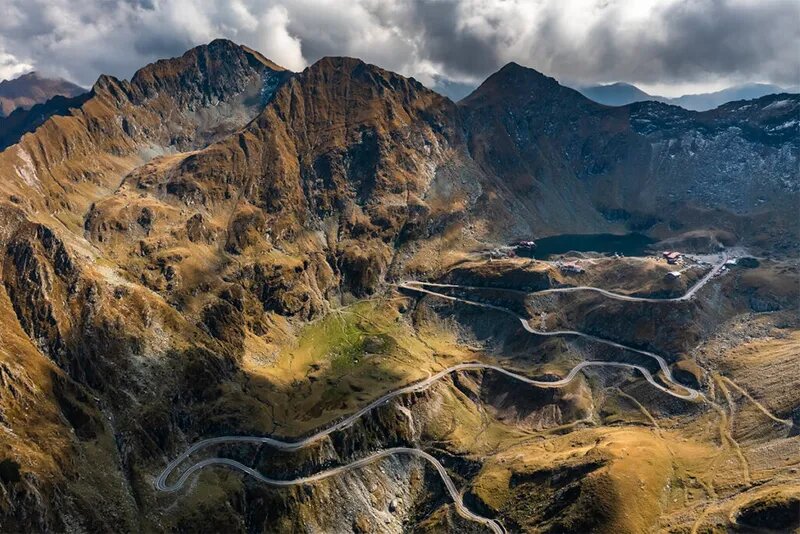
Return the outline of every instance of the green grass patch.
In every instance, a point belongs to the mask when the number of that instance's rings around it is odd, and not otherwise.
[[[329,361],[335,374],[346,372],[356,366],[366,354],[383,354],[391,352],[397,345],[391,334],[397,330],[395,319],[397,312],[390,307],[376,305],[372,302],[361,302],[342,310],[330,314],[318,322],[307,326],[301,334],[296,352],[300,354],[305,353],[310,361]]]

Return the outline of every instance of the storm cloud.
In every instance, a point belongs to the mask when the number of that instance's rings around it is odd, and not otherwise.
[[[475,84],[511,60],[571,83],[626,81],[646,86],[712,86],[757,81],[793,86],[800,83],[800,2],[789,0],[305,0],[284,1],[244,0],[0,0],[0,80],[34,69],[88,86],[102,73],[128,78],[138,68],[159,58],[179,55],[191,47],[221,36],[251,46],[285,67],[298,71],[326,55],[349,55],[413,77],[431,86],[464,88]]]

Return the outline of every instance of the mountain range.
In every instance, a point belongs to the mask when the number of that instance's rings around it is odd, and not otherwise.
[[[620,106],[643,101],[656,101],[679,106],[692,111],[706,111],[735,100],[751,100],[772,94],[787,93],[799,93],[798,88],[784,88],[773,84],[757,83],[743,84],[710,93],[689,94],[672,98],[649,94],[632,84],[621,82],[585,86],[577,85],[569,85],[585,96],[599,103],[614,106]],[[86,90],[66,80],[42,77],[38,72],[32,72],[14,79],[0,81],[0,118],[9,116],[15,109],[28,110],[35,105],[44,103],[57,96],[69,98],[85,94]],[[452,81],[442,77],[438,77],[434,80],[433,89],[457,102],[471,93],[476,87],[472,84]],[[4,123],[0,129],[0,137],[6,130],[15,128],[25,114],[21,114],[18,118],[10,123]]]
[[[655,240],[715,251],[718,244],[741,245],[773,257],[791,257],[799,251],[796,210],[800,196],[800,95],[780,94],[726,104],[700,113],[653,101],[605,107],[529,67],[508,63],[457,104],[414,80],[350,57],[326,57],[295,74],[249,48],[219,39],[177,57],[146,65],[128,81],[102,75],[87,94],[42,104],[34,121],[21,117],[0,155],[0,370],[2,523],[10,531],[290,531],[316,524],[318,531],[376,531],[382,527],[339,511],[343,493],[363,503],[407,474],[399,464],[372,485],[352,474],[350,490],[295,488],[286,493],[245,485],[231,473],[203,475],[189,505],[177,507],[153,489],[153,476],[188,443],[213,435],[299,435],[354,410],[368,399],[362,382],[349,381],[355,365],[347,346],[412,362],[415,353],[397,339],[434,358],[449,358],[441,341],[454,333],[389,337],[374,330],[352,337],[328,371],[310,365],[302,376],[276,374],[281,354],[293,354],[288,369],[301,365],[316,346],[351,338],[345,304],[379,294],[394,282],[411,277],[435,279],[462,262],[468,253],[521,240],[570,233],[642,233]],[[342,462],[356,451],[407,440],[396,427],[403,413],[381,412],[350,429],[347,440],[326,442],[307,454],[257,453],[251,461],[302,474]],[[380,321],[396,329],[407,305],[398,303],[389,316],[363,315],[365,323]],[[333,315],[331,328],[306,339],[303,332]],[[399,377],[373,367],[372,384]],[[468,472],[467,460],[454,454],[449,461]],[[413,323],[425,324],[427,311],[414,310]],[[248,451],[231,445],[230,453],[242,458]]]
[[[648,94],[632,84],[618,82],[613,84],[576,87],[583,95],[599,103],[614,106],[620,106],[643,101],[657,101],[682,107],[687,110],[706,111],[713,109],[729,102],[744,100],[750,100],[773,94],[788,93],[798,93],[797,89],[792,90],[772,84],[755,83],[734,86],[718,91],[706,93],[690,94],[672,98]]]
[[[73,97],[86,92],[84,88],[62,79],[45,77],[36,72],[30,72],[13,79],[0,81],[0,118],[7,116],[17,109],[28,109],[37,104],[42,103],[56,96]]]

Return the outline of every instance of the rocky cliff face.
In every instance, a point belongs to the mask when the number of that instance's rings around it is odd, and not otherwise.
[[[648,168],[654,176],[653,183],[644,193],[652,195],[654,202],[694,202],[704,207],[722,208],[738,214],[749,214],[763,209],[766,202],[771,207],[781,204],[781,198],[792,197],[798,193],[797,164],[799,151],[797,114],[800,109],[800,97],[784,94],[764,97],[756,100],[730,103],[710,112],[691,113],[675,107],[645,103],[630,106],[630,124],[635,132],[646,137],[653,148]]]
[[[371,470],[372,485],[352,474],[359,505],[333,518],[325,510],[350,502],[334,482],[288,494],[254,488],[230,473],[210,475],[215,491],[173,513],[152,488],[152,475],[187,443],[210,435],[287,433],[369,398],[359,383],[340,394],[348,372],[326,377],[319,369],[288,366],[300,375],[263,377],[253,366],[270,368],[277,355],[297,349],[301,328],[328,314],[347,318],[338,305],[382,291],[390,278],[433,272],[456,261],[464,249],[545,233],[639,227],[661,236],[682,232],[668,207],[684,203],[689,214],[712,210],[713,217],[682,220],[687,229],[734,221],[737,228],[785,216],[797,192],[796,97],[782,95],[699,114],[653,103],[608,109],[529,69],[512,64],[501,70],[458,106],[412,80],[351,58],[324,58],[301,73],[289,73],[250,49],[216,40],[176,58],[145,67],[128,82],[101,76],[86,99],[52,106],[53,113],[0,153],[0,402],[5,439],[0,439],[0,515],[12,530],[134,531],[203,530],[210,509],[220,521],[214,528],[244,531],[313,524],[319,529],[368,531],[384,519],[393,531],[416,516],[413,502],[395,517],[383,513],[393,483],[409,502],[433,489],[416,463],[393,463],[389,473]],[[381,412],[346,435],[353,440],[282,461],[288,472],[306,472],[329,461],[342,463],[379,444],[408,444],[421,437],[405,426],[405,413]],[[571,406],[557,393],[525,406],[499,396],[496,381],[427,399],[441,409],[442,397],[463,395],[485,402],[497,416],[539,428],[561,423],[566,414],[585,414],[584,385],[571,392]],[[374,333],[354,341],[344,326],[312,344],[341,343],[335,365],[352,366],[351,348],[378,354],[388,342]],[[322,381],[330,388],[303,420],[280,421],[278,399],[302,401],[300,393]],[[374,379],[383,387],[403,378],[383,369]],[[438,339],[413,346],[439,359]],[[400,303],[391,324],[414,323]],[[401,363],[416,356],[405,347],[393,356]],[[373,485],[387,495],[370,500]],[[761,241],[773,247],[778,230]],[[271,516],[263,502],[280,510]]]
[[[257,54],[227,41],[220,40],[191,50],[180,58],[158,62],[137,72],[129,83],[102,75],[93,88],[90,97],[75,108],[54,106],[55,115],[40,126],[34,135],[20,138],[18,143],[2,152],[2,168],[17,176],[3,185],[6,192],[39,209],[50,212],[61,209],[81,213],[91,201],[110,192],[126,173],[157,155],[205,146],[209,142],[244,125],[255,116],[272,90],[291,74]]]
[[[337,288],[360,296],[374,291],[385,275],[404,231],[429,215],[430,209],[424,200],[437,168],[460,143],[455,106],[415,82],[349,58],[329,58],[312,66],[279,89],[266,109],[245,129],[201,151],[160,158],[130,174],[116,193],[95,205],[86,217],[87,236],[110,255],[121,259],[139,256],[145,264],[133,271],[137,278],[147,279],[146,271],[172,269],[164,287],[153,281],[151,287],[184,294],[196,292],[197,284],[216,285],[213,277],[192,275],[183,270],[194,262],[183,253],[164,259],[189,239],[215,257],[223,273],[269,310],[309,318],[323,310],[326,296]]]
[[[512,63],[495,74],[459,104],[464,112],[473,156],[490,173],[512,188],[538,220],[536,233],[571,230],[594,231],[605,223],[649,219],[646,229],[661,222],[674,227],[687,222],[685,214],[670,221],[670,210],[682,210],[687,206],[701,211],[722,210],[706,222],[725,224],[724,219],[739,216],[759,216],[767,210],[787,214],[798,193],[798,159],[800,155],[797,115],[799,95],[772,95],[751,101],[731,103],[711,111],[699,113],[656,102],[645,102],[611,108],[593,102],[533,70]]]

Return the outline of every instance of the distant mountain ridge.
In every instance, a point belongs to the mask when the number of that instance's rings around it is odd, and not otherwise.
[[[797,89],[789,89],[772,84],[756,83],[737,85],[718,91],[707,93],[690,94],[672,98],[650,94],[629,83],[621,82],[588,86],[578,86],[574,88],[585,96],[601,104],[613,106],[621,106],[637,102],[650,101],[655,101],[679,106],[691,111],[707,111],[733,101],[755,99],[772,94],[791,93],[797,93]]]
[[[47,78],[34,71],[10,80],[0,81],[0,117],[8,116],[16,109],[28,109],[37,104],[42,103],[56,96],[74,97],[87,92],[87,89],[65,80],[57,78]]]
[[[614,106],[621,106],[637,102],[653,100],[658,101],[664,101],[664,97],[653,96],[640,89],[634,85],[622,82],[618,82],[610,84],[589,86],[585,87],[575,87],[579,92],[588,98],[602,104]]]

